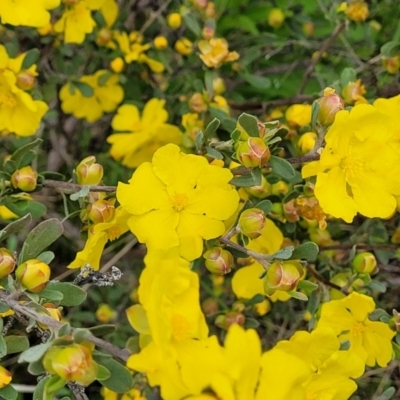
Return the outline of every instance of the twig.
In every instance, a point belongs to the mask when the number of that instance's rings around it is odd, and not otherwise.
[[[346,244],[342,244],[332,245],[320,246],[320,251],[335,250],[351,249],[355,246],[357,249],[370,250],[394,250],[399,249],[400,245],[396,244],[367,244],[363,243],[359,244],[353,244],[350,243]]]
[[[111,193],[117,190],[117,186],[111,186],[89,185],[83,185],[67,182],[47,179],[43,181],[43,186],[48,188],[52,188],[60,190],[66,193],[72,193],[77,192],[83,188],[83,187],[87,186],[91,192],[106,192]]]
[[[345,29],[346,23],[342,22],[341,24],[337,25],[331,35],[322,45],[318,52],[314,56],[309,66],[304,73],[302,81],[299,88],[298,93],[299,94],[303,93],[307,83],[309,77],[313,71],[315,66],[318,62],[322,56],[324,52],[328,49],[335,40],[340,33]]]
[[[347,295],[348,294],[349,294],[346,288],[341,287],[333,283],[326,279],[321,275],[313,268],[309,265],[307,264],[306,269],[307,267],[307,270],[316,280],[320,282],[326,286],[330,287],[339,291]]]

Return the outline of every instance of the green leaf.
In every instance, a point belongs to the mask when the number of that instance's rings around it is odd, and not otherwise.
[[[7,353],[7,346],[4,338],[2,334],[0,337],[0,358],[4,357]]]
[[[198,131],[195,138],[195,146],[197,151],[200,151],[202,149],[204,142],[204,135],[202,131]]]
[[[386,285],[383,283],[379,282],[375,280],[372,280],[368,285],[367,287],[380,293],[385,293],[387,289]]]
[[[94,356],[95,361],[99,364],[103,365],[111,374],[109,378],[99,382],[107,388],[118,393],[123,393],[129,391],[133,385],[133,381],[131,373],[122,365],[116,361],[110,358],[106,358]]]
[[[89,330],[94,336],[99,337],[100,337],[115,333],[117,329],[115,325],[109,324],[103,324],[105,325],[100,325],[89,328]]]
[[[266,215],[270,213],[272,209],[273,206],[271,201],[269,200],[263,200],[255,205],[255,207],[261,209],[264,213]]]
[[[254,177],[251,173],[249,174],[247,174],[234,177],[229,183],[235,186],[240,187],[248,187],[255,186],[256,184]]]
[[[340,82],[343,89],[349,82],[353,82],[356,81],[357,77],[357,75],[356,71],[352,68],[344,68],[342,72],[340,78]]]
[[[52,290],[47,287],[45,289],[40,292],[40,297],[42,297],[48,300],[56,302],[60,302],[63,298],[63,294],[61,292],[54,290]]]
[[[215,149],[211,147],[207,146],[206,149],[208,157],[209,155],[212,158],[220,160],[223,160],[223,156],[220,152]]]
[[[29,347],[29,341],[26,336],[16,335],[10,335],[5,337],[5,341],[7,346],[7,354],[18,353],[19,353],[28,349]]]
[[[46,288],[47,289],[60,292],[64,295],[59,305],[68,306],[76,306],[81,304],[86,299],[87,295],[86,291],[79,287],[71,283],[65,282],[49,282]]]
[[[298,299],[296,300],[307,301],[308,299],[308,297],[304,294],[300,292],[292,291],[288,292],[288,294],[293,298]]]
[[[113,75],[112,72],[108,71],[99,76],[97,82],[99,86],[104,86],[107,82],[109,78]]]
[[[257,319],[249,317],[246,317],[245,323],[245,327],[248,329],[256,329],[260,326],[260,322]]]
[[[392,399],[392,398],[396,392],[396,391],[395,387],[391,386],[392,387],[387,388],[382,394],[377,397],[374,397],[373,400],[388,400]]]
[[[271,258],[274,259],[278,259],[285,260],[289,259],[292,255],[294,248],[293,246],[288,246],[284,248],[279,250],[275,253],[271,255]]]
[[[265,296],[261,294],[257,294],[251,298],[251,299],[245,302],[246,306],[251,306],[263,302],[265,298]]]
[[[30,150],[22,156],[18,166],[18,168],[21,168],[26,166],[31,165],[32,161],[35,160],[35,159],[37,155],[33,150]]]
[[[320,111],[320,106],[319,102],[315,101],[312,104],[312,108],[311,127],[314,132],[315,131],[317,123],[317,119]]]
[[[40,52],[39,49],[35,48],[28,50],[26,53],[21,66],[21,70],[25,70],[29,68],[38,61],[40,56]]]
[[[84,82],[78,81],[74,81],[73,84],[73,86],[77,88],[81,93],[84,97],[91,97],[94,95],[94,91],[92,87],[88,84]]]
[[[201,27],[199,23],[192,14],[188,13],[187,13],[183,15],[183,20],[186,26],[198,37],[202,36],[201,35]]]
[[[44,368],[41,360],[40,360],[33,362],[29,363],[28,368],[28,372],[32,375],[36,376],[44,374],[46,372]]]
[[[312,242],[304,242],[295,248],[292,255],[291,259],[304,259],[308,261],[315,261],[319,252],[319,248],[318,245]]]
[[[381,46],[380,52],[381,50],[381,55],[386,58],[390,58],[394,56],[398,51],[400,46],[400,42],[396,41],[390,41]]]
[[[109,370],[102,365],[99,364],[98,367],[98,372],[96,378],[98,381],[102,381],[107,379],[110,378],[111,374]]]
[[[17,170],[17,166],[14,160],[9,159],[4,162],[3,167],[4,171],[11,175],[12,174]]]
[[[39,218],[46,214],[47,210],[46,206],[43,204],[33,200],[25,200],[8,197],[3,199],[3,204],[13,212],[19,216],[22,217],[30,213],[33,218]]]
[[[4,387],[5,388],[0,389],[0,398],[3,400],[16,400],[18,397],[18,393],[10,384]]]
[[[255,185],[256,186],[260,186],[262,182],[262,176],[261,169],[259,168],[254,168],[251,170],[251,174],[254,179]]]
[[[10,223],[4,228],[0,231],[0,241],[2,241],[7,238],[11,235],[18,233],[23,230],[26,226],[32,222],[32,215],[28,214],[23,217],[17,220]]]
[[[245,113],[244,113],[239,116],[238,121],[240,125],[246,132],[249,136],[254,137],[259,137],[259,131],[257,118],[249,114]]]
[[[240,130],[236,129],[234,129],[230,135],[231,139],[235,142],[237,142],[239,139],[241,135],[241,134]]]
[[[89,186],[83,186],[79,191],[70,195],[70,199],[73,201],[77,201],[80,197],[81,198],[87,197],[90,191]]]
[[[351,342],[349,340],[345,340],[340,343],[340,347],[339,350],[343,350],[345,351],[349,350],[350,346],[351,346]]]
[[[34,346],[31,347],[20,354],[18,361],[18,363],[22,363],[24,362],[29,363],[37,361],[42,357],[51,346],[51,342],[48,342]]]
[[[289,180],[294,178],[295,176],[295,171],[293,167],[289,162],[282,158],[275,156],[271,156],[270,160],[269,161],[273,171],[278,174],[285,179]]]
[[[69,335],[71,333],[72,329],[69,323],[66,323],[62,325],[58,331],[58,336],[60,336],[60,337],[65,335]]]
[[[63,226],[61,222],[56,218],[52,218],[44,221],[37,225],[28,235],[23,245],[19,258],[19,264],[20,264],[27,260],[34,258],[40,254],[46,248],[59,238],[63,232]]]
[[[82,328],[76,328],[73,333],[74,342],[76,343],[80,343],[86,340],[93,335],[91,333],[89,330],[90,329]]]
[[[47,264],[50,264],[53,259],[54,259],[55,255],[53,252],[49,251],[46,251],[38,255],[37,258],[38,259],[42,261]]]
[[[50,377],[50,378],[45,384],[44,391],[44,395],[43,400],[52,400],[57,392],[66,385],[66,381],[57,375],[54,375]]]
[[[318,288],[318,284],[312,282],[307,280],[302,280],[298,283],[297,288],[305,291],[309,293],[310,293],[317,289]]]
[[[33,394],[33,400],[43,400],[44,396],[44,389],[46,385],[47,381],[49,381],[51,377],[52,376],[47,376],[45,377],[39,381]]]
[[[214,134],[220,125],[220,120],[216,118],[214,118],[207,126],[205,130],[205,137],[208,138]]]
[[[6,303],[2,301],[0,301],[0,313],[2,313],[7,312],[10,308],[10,306]],[[6,278],[7,280],[7,277]]]
[[[247,73],[243,73],[242,72],[241,77],[252,86],[260,90],[266,90],[270,88],[271,86],[271,79],[266,77],[256,75]]]
[[[42,144],[43,140],[39,138],[21,147],[13,153],[10,159],[16,162],[17,166],[19,163],[24,155],[29,151],[37,146]]]

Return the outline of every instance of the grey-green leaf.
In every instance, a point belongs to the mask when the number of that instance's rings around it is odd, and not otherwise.
[[[22,353],[20,355],[18,361],[20,363],[26,362],[29,363],[39,360],[46,352],[51,346],[51,342],[47,342],[42,344],[41,344],[31,347]]]
[[[0,231],[0,241],[2,241],[11,235],[18,233],[24,228],[32,221],[32,217],[30,214],[26,214],[26,215],[19,219],[10,223],[4,228]]]
[[[81,304],[86,299],[87,293],[81,288],[71,283],[63,282],[51,282],[47,285],[46,289],[61,292],[63,296],[62,300],[60,301],[60,305],[69,306],[76,306]]]
[[[29,341],[26,336],[16,335],[10,335],[5,337],[5,340],[7,348],[7,354],[18,353],[19,353],[28,349],[29,347]]]
[[[3,400],[16,400],[18,397],[18,393],[10,384],[4,387],[5,388],[0,389],[0,398]]]
[[[294,178],[295,176],[295,171],[293,167],[289,162],[282,158],[275,156],[271,156],[269,162],[271,166],[273,171],[275,172],[285,179],[289,180]]]
[[[249,114],[245,113],[244,113],[239,116],[238,121],[238,122],[248,135],[252,137],[259,137],[259,132],[258,123],[257,119],[253,116]]]
[[[319,252],[319,249],[318,245],[313,242],[304,242],[295,248],[292,254],[291,258],[294,259],[304,259],[308,261],[315,261]]]
[[[215,133],[219,126],[220,126],[220,122],[219,119],[215,118],[207,125],[207,126],[205,130],[205,137],[208,138]]]
[[[100,383],[107,388],[118,393],[123,393],[129,391],[133,385],[133,381],[132,376],[128,369],[113,359],[100,357],[95,356],[95,361],[104,366],[111,374],[109,378],[101,381]]]
[[[272,209],[272,202],[269,200],[263,200],[255,205],[255,207],[261,209],[264,213],[266,215],[270,213]]]

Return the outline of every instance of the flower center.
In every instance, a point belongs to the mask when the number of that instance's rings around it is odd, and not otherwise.
[[[132,130],[134,131],[138,131],[142,129],[142,126],[140,121],[138,120],[139,121],[134,121],[131,126],[132,126]]]
[[[108,238],[111,242],[120,236],[121,236],[122,232],[120,226],[116,225],[117,226],[113,226],[107,229],[107,232]]]
[[[179,340],[177,341],[184,340],[190,338],[190,332],[191,328],[187,318],[179,314],[173,314],[171,317],[170,321],[172,328],[172,334],[174,338],[174,339]]]
[[[184,193],[180,194],[180,193],[176,194],[171,198],[172,207],[178,212],[184,209],[187,204],[188,200],[188,198],[186,194]]]
[[[14,108],[17,104],[17,102],[15,98],[11,93],[7,91],[2,91],[4,92],[0,93],[0,107],[5,107]]]
[[[359,176],[360,174],[364,169],[364,163],[362,160],[353,158],[351,157],[347,157],[341,161],[340,166],[342,168],[345,170],[346,175],[352,177]]]
[[[353,326],[351,330],[351,334],[354,336],[358,336],[362,334],[362,332],[366,329],[364,324],[360,322],[359,322],[354,325]]]

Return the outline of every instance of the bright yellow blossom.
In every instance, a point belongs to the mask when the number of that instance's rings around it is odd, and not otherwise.
[[[354,292],[344,298],[339,300],[334,300],[327,303],[323,304],[321,311],[321,317],[318,323],[318,328],[331,328],[339,337],[340,341],[344,341],[349,340],[351,344],[350,350],[355,352],[368,366],[373,366],[377,363],[380,367],[386,367],[389,362],[392,358],[392,349],[391,340],[395,334],[385,323],[378,321],[370,321],[367,316],[375,310],[375,304],[373,299],[365,295]]]
[[[218,68],[224,63],[234,61],[239,58],[239,54],[236,52],[229,52],[228,47],[228,42],[222,38],[217,38],[219,39],[201,40],[199,41],[198,46],[201,53],[200,56],[201,60],[210,68]]]
[[[64,33],[64,39],[65,43],[76,43],[78,44],[83,43],[87,34],[91,33],[96,25],[96,23],[91,14],[92,10],[98,10],[103,4],[105,0],[80,0],[75,4],[67,7],[64,11],[61,17],[54,25],[54,31],[58,33]]]
[[[98,70],[95,74],[82,76],[79,81],[86,85],[89,85],[92,92],[90,95],[84,95],[79,88],[70,83],[65,84],[61,89],[59,95],[62,102],[61,107],[64,112],[73,114],[77,118],[83,118],[90,122],[94,122],[101,118],[105,112],[109,112],[114,111],[123,98],[124,94],[123,88],[119,83],[118,75],[112,74],[105,70]],[[107,74],[109,74],[106,80],[103,78]]]
[[[2,366],[0,366],[0,389],[6,386],[11,382],[12,378],[12,377],[11,373]]]
[[[131,230],[138,238],[140,242],[145,243],[150,251],[157,249],[167,249],[178,247],[181,255],[188,260],[194,260],[201,255],[203,248],[203,239],[209,240],[223,234],[225,230],[223,221],[227,219],[235,212],[239,199],[238,194],[228,182],[232,179],[232,174],[229,170],[208,164],[207,160],[203,157],[181,153],[179,147],[173,144],[169,144],[157,150],[153,157],[152,163],[145,162],[138,167],[128,184],[118,183],[117,197],[122,207],[132,215],[128,220],[128,224]]]
[[[396,125],[396,133],[395,138],[400,140],[400,112],[399,114],[400,106],[400,95],[389,98],[379,98],[374,101],[373,106],[380,112],[392,118]]]
[[[8,24],[16,26],[23,26],[40,27],[50,23],[50,14],[48,10],[56,8],[60,5],[60,0],[1,0],[0,3],[0,17],[2,24]]]
[[[119,107],[117,113],[112,121],[112,126],[114,130],[119,132],[108,137],[107,141],[112,144],[110,153],[114,159],[121,160],[122,164],[131,168],[138,167],[142,162],[150,161],[155,151],[164,144],[171,143],[180,144],[182,134],[178,127],[167,123],[168,113],[164,107],[166,101],[154,98],[146,103],[141,116],[137,107],[129,104],[125,104]]]
[[[307,125],[311,124],[311,112],[312,108],[311,105],[295,104],[289,107],[286,111],[285,116],[288,123],[290,127],[296,128]]]
[[[393,143],[397,135],[395,123],[392,119],[379,112],[371,105],[362,104],[355,107],[350,111],[344,110],[338,112],[334,122],[325,137],[326,145],[322,152],[320,161],[311,162],[303,167],[302,174],[304,178],[316,175],[315,195],[324,212],[338,218],[341,218],[350,223],[358,212],[370,218],[376,217],[385,218],[390,216],[396,209],[395,195],[400,195],[400,157],[399,146]]]

